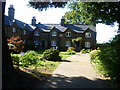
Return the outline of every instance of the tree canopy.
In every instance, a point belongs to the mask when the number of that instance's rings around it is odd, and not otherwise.
[[[51,2],[51,0],[47,0],[50,2],[31,2],[30,0],[28,6],[32,7],[39,10],[40,11],[47,10],[49,8],[55,7],[55,8],[59,7],[57,8],[64,8],[67,3],[68,2]],[[42,0],[44,1],[46,0]]]
[[[65,19],[65,23],[76,24],[88,24],[93,25],[99,23],[103,23],[109,25],[114,25],[115,21],[116,22],[120,24],[120,17],[119,19],[120,13],[120,2],[73,2],[68,5],[68,6],[71,10],[64,15]]]

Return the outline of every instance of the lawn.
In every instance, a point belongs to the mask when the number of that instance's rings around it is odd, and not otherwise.
[[[50,61],[42,59],[37,61],[37,63],[27,66],[29,67],[19,66],[19,69],[16,69],[18,73],[19,75],[20,73],[19,77],[20,75],[22,79],[24,79],[22,83],[19,83],[20,80],[21,82],[21,79],[18,79],[18,83],[20,84],[20,85],[24,83],[25,88],[26,86],[33,87],[33,88],[37,86],[38,83],[38,86],[42,87],[46,81],[52,74],[53,72],[61,62],[61,61],[66,59],[66,58],[71,56],[73,55],[68,55],[67,52],[60,52],[60,56],[62,57],[62,60],[60,61]],[[37,51],[38,56],[41,58],[43,56],[43,52]],[[15,57],[13,58],[16,58],[18,54],[13,56]],[[35,83],[31,85],[30,83]],[[14,65],[15,67],[17,66],[15,65]]]

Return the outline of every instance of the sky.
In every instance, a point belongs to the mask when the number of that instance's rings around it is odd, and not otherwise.
[[[59,24],[63,15],[68,11],[70,10],[67,7],[63,8],[50,8],[45,11],[46,10],[42,11],[38,11],[37,9],[33,9],[32,7],[28,7],[27,4],[28,4],[28,0],[19,0],[21,1],[15,0],[7,0],[6,2],[5,15],[8,15],[8,7],[9,9],[10,5],[14,5],[15,11],[15,19],[19,20],[28,24],[31,24],[31,20],[33,16],[35,16],[37,20],[36,23],[41,22],[39,23],[46,24]],[[102,43],[107,42],[113,38],[117,33],[116,31],[118,30],[117,22],[113,27],[109,25],[101,24],[97,24],[96,26],[97,36],[96,40],[97,38],[97,43]]]

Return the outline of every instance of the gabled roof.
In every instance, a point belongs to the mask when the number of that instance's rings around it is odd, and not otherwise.
[[[22,29],[27,28],[27,30],[32,31],[34,31],[32,30],[36,27],[32,26],[28,25],[28,24],[23,22],[16,19],[13,19],[13,20],[7,16],[5,14],[5,25],[10,26],[12,26],[14,22],[16,23],[19,29]],[[34,27],[34,28],[33,29],[33,27]]]
[[[59,32],[64,32],[69,28],[73,30],[74,32],[78,33],[82,33],[89,28],[90,29],[94,31],[95,33],[96,31],[95,27],[88,25],[80,25],[70,24],[66,24],[63,26],[60,25],[62,24],[38,24],[34,26],[41,28],[39,29],[41,29],[45,32],[49,32],[54,28]]]

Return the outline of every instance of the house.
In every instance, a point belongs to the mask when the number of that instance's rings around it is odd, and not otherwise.
[[[49,48],[53,48],[61,50],[67,50],[68,48],[69,47],[74,46],[76,49],[76,51],[80,51],[82,48],[91,49],[95,49],[96,47],[96,30],[95,26],[85,25],[68,24],[64,24],[64,18],[61,19],[61,24],[42,24],[40,23],[36,24],[36,20],[37,21],[35,17],[33,17],[31,21],[31,25],[28,24],[19,20],[15,19],[14,18],[15,8],[14,10],[13,5],[10,5],[9,12],[8,11],[8,16],[5,16],[5,30],[7,38],[10,38],[12,36],[20,36],[25,43],[31,42],[34,43],[35,47],[40,50],[44,50]],[[72,43],[72,39],[79,38],[77,37],[82,37],[82,41],[80,41],[74,44]]]

